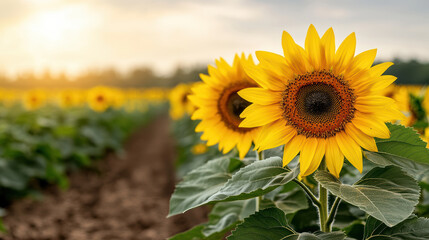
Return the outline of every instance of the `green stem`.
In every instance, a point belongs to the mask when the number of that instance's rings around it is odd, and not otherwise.
[[[324,232],[330,232],[330,230],[327,225],[328,213],[328,192],[326,188],[324,188],[320,183],[319,185],[319,197],[320,207],[318,208],[319,212],[320,226],[321,231]],[[325,170],[326,166],[324,160],[320,165],[319,170]]]
[[[262,196],[259,196],[255,198],[256,202],[256,206],[255,211],[258,212],[260,208],[260,204],[262,200]],[[259,160],[263,160],[264,158],[264,153],[263,151],[257,152],[256,150],[256,158],[257,162]]]
[[[341,199],[337,197],[334,202],[332,206],[327,220],[325,225],[329,232],[330,230],[331,232],[331,227],[335,216],[337,212],[339,206],[341,202]]]
[[[304,191],[310,199],[315,206],[319,208],[320,208],[320,203],[319,201],[313,193],[305,184],[300,181],[296,179],[292,180],[299,185]]]

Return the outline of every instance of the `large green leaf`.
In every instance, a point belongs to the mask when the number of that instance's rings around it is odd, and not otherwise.
[[[429,239],[429,219],[425,218],[418,218],[415,216],[413,216],[408,219],[402,222],[395,226],[390,228],[384,224],[373,217],[369,217],[365,224],[364,237],[365,240],[425,240]]]
[[[169,216],[175,215],[186,211],[192,208],[203,205],[211,196],[220,190],[231,177],[233,172],[242,166],[242,164],[239,160],[232,158],[221,158],[212,160],[190,172],[189,174],[184,177],[183,181],[178,184],[170,200],[170,207]]]
[[[407,218],[413,211],[415,206],[418,202],[420,190],[415,180],[409,176],[399,168],[394,166],[390,166],[383,168],[376,167],[370,171],[357,182],[353,185],[342,184],[337,178],[325,171],[318,171],[315,175],[315,179],[332,193],[347,202],[358,207],[362,210],[389,226],[394,226]]]
[[[426,143],[421,140],[418,133],[411,128],[405,127],[404,126],[387,123],[387,125],[391,133],[391,137],[388,139],[376,139],[376,143],[378,148],[378,152],[374,152],[364,151],[364,154],[367,159],[381,166],[394,165],[399,166],[414,176],[418,177],[429,173],[429,149],[426,148]]]
[[[209,215],[209,221],[206,223],[197,226],[183,233],[178,234],[169,239],[171,240],[190,239],[196,240],[223,239],[226,233],[233,229],[238,223],[255,212],[256,203],[254,199],[245,200],[228,202],[221,202],[216,204],[211,211]]]
[[[177,185],[170,201],[170,211],[169,216],[184,212],[188,210],[205,204],[226,201],[243,200],[262,195],[269,192],[282,185],[287,183],[296,177],[299,173],[297,168],[292,171],[282,167],[282,160],[278,157],[274,157],[263,160],[254,162],[242,168],[231,176],[226,170],[226,163],[221,164],[211,161],[187,175],[182,182]]]
[[[281,210],[277,208],[269,208],[258,212],[245,219],[244,222],[237,227],[228,238],[228,240],[299,240],[344,240],[346,237],[343,232],[323,233],[316,234],[308,233],[298,233],[290,227],[286,219],[285,213]]]
[[[287,184],[286,183],[285,187],[280,187],[269,193],[265,195],[264,200],[262,204],[272,207],[276,207],[282,210],[287,214],[291,214],[303,209],[307,209],[309,207],[308,200],[307,196],[299,186],[295,182],[291,182]]]
[[[291,170],[282,167],[282,159],[279,157],[272,157],[261,161],[257,161],[237,171],[227,183],[215,194],[208,199],[208,202],[243,200],[262,195],[271,191],[278,187],[283,185],[289,182],[298,176],[299,172],[298,168]]]

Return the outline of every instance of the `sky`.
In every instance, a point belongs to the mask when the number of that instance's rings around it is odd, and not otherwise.
[[[122,71],[126,71],[135,67],[146,66],[154,68],[159,74],[168,74],[178,66],[184,67],[211,64],[220,56],[231,62],[235,53],[253,54],[256,50],[265,50],[281,54],[281,35],[284,30],[288,31],[299,45],[303,46],[308,26],[313,23],[321,36],[330,26],[334,29],[337,45],[351,32],[356,32],[358,53],[373,48],[378,48],[377,60],[390,60],[395,57],[406,59],[414,58],[429,62],[429,0],[404,1],[400,0],[363,0],[359,1],[343,0],[309,1],[259,0],[186,0],[182,1],[166,0],[0,0],[0,72],[10,76],[29,71],[40,73],[48,69],[55,73],[65,72],[71,75],[87,70],[114,67]]]

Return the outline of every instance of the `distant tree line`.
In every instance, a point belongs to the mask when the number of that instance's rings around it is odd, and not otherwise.
[[[429,63],[422,63],[416,60],[403,61],[399,59],[393,59],[394,65],[387,70],[385,74],[392,75],[396,76],[398,78],[395,84],[412,85],[429,85]]]
[[[107,85],[125,88],[164,87],[171,87],[181,83],[200,81],[199,73],[207,73],[207,66],[196,66],[198,67],[186,68],[178,67],[173,73],[168,76],[162,76],[154,72],[151,68],[145,67],[141,67],[133,69],[124,74],[113,68],[98,70],[92,70],[82,73],[77,76],[72,78],[64,74],[54,75],[47,71],[41,75],[36,75],[32,73],[24,73],[17,76],[12,79],[4,76],[0,75],[0,87],[7,88],[33,88],[37,87],[44,88],[86,88],[101,85]],[[396,59],[392,62],[396,63],[385,73],[399,77],[396,84],[408,84],[429,85],[429,63],[422,63],[415,60],[404,61]]]

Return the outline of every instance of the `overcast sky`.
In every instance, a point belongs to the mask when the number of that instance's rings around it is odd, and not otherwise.
[[[281,53],[281,36],[283,30],[289,31],[299,45],[303,45],[308,26],[313,22],[320,35],[329,27],[333,26],[338,45],[350,32],[356,32],[358,52],[373,48],[378,48],[378,60],[386,60],[397,56],[406,59],[415,58],[429,62],[429,1],[373,0],[356,1],[348,0],[315,1],[253,0],[224,0],[220,1],[190,0],[186,1],[160,0],[0,0],[0,71],[13,74],[29,70],[39,72],[49,68],[57,72],[63,71],[74,74],[84,70],[93,68],[116,67],[123,70],[142,65],[154,67],[159,73],[168,73],[178,65],[186,67],[195,65],[212,63],[215,58],[223,57],[230,61],[236,52],[252,53],[257,50],[265,50]]]

